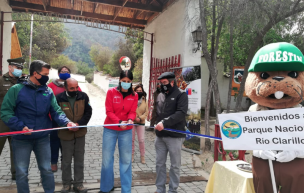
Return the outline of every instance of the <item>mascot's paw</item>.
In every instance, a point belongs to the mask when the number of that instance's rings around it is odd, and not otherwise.
[[[276,161],[281,162],[289,162],[295,159],[297,156],[295,151],[285,151],[278,153],[276,156],[277,160],[276,158]]]
[[[266,159],[275,160],[275,156],[274,152],[273,152],[269,150],[254,150],[253,153],[254,156],[262,159]]]

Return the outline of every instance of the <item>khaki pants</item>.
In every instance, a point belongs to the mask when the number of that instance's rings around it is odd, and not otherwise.
[[[12,177],[15,177],[16,172],[14,163],[13,159],[12,148],[11,141],[11,137],[9,136],[5,137],[0,137],[0,156],[1,156],[3,148],[4,148],[6,141],[8,141],[10,146],[10,155],[11,169],[10,167],[11,171]],[[8,132],[10,131],[8,127],[1,121],[3,120],[0,120],[0,133]]]
[[[304,193],[304,159],[297,158],[290,162],[285,163],[281,163],[276,161],[273,161],[274,172],[277,188],[278,191],[280,185],[281,187],[280,193]],[[272,193],[273,191],[268,160],[264,160],[259,158],[253,157],[252,163],[253,165],[253,178],[254,186],[256,193]]]

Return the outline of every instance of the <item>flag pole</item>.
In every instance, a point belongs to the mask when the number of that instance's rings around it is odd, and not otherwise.
[[[33,26],[33,13],[31,16],[31,24],[30,39],[30,43],[29,58],[29,68],[31,63],[32,49],[32,40]]]
[[[275,180],[274,171],[273,167],[273,163],[271,159],[268,159],[269,163],[271,177],[273,189],[273,193],[278,193],[277,190],[277,188]]]

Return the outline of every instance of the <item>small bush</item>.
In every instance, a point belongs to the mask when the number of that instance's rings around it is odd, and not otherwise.
[[[92,73],[90,73],[85,76],[86,81],[88,81],[89,83],[93,83],[92,82],[94,78],[94,74]]]

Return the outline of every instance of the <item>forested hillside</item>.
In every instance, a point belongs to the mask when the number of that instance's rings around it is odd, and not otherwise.
[[[71,59],[76,62],[80,60],[81,61],[89,64],[90,68],[91,67],[95,66],[90,57],[89,52],[92,45],[97,43],[105,47],[108,47],[113,50],[117,50],[118,48],[117,43],[119,39],[124,39],[124,34],[122,34],[110,31],[94,28],[83,26],[85,25],[78,24],[64,23],[67,32],[71,38],[71,45],[67,48],[66,48],[62,54],[66,55]]]

